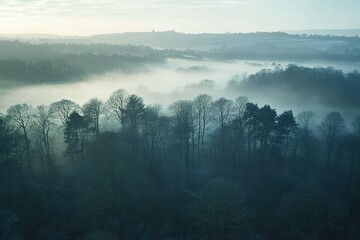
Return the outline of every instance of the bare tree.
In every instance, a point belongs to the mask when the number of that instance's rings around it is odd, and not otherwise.
[[[100,116],[103,112],[103,104],[101,100],[97,98],[91,98],[88,102],[83,105],[82,110],[85,118],[87,118],[91,124],[92,125],[91,128],[94,132],[95,134],[95,139],[98,139],[100,130],[99,129],[99,122]]]
[[[26,168],[26,149],[25,144],[19,131],[12,126],[11,125],[8,118],[5,117],[0,114],[0,166],[1,170],[9,171],[6,167],[8,163],[11,163],[11,166],[15,167],[17,174],[22,186],[24,192],[24,196],[27,197],[28,195],[25,176]],[[0,175],[0,195],[2,188],[6,185],[4,178],[10,177],[8,175],[2,176],[4,172],[2,171]]]
[[[235,113],[237,118],[243,118],[244,114],[246,110],[246,105],[249,101],[248,97],[244,96],[240,96],[235,99]]]
[[[222,98],[217,99],[213,104],[213,114],[215,122],[219,125],[220,129],[224,129],[226,124],[228,124],[231,116],[233,114],[234,108],[234,103],[233,101],[222,97]]]
[[[234,110],[234,102],[231,100],[224,98],[218,98],[213,104],[213,115],[215,123],[217,124],[220,130],[220,162],[221,172],[224,177],[226,174],[226,167],[228,163],[228,159],[226,156],[227,152],[226,151],[226,127],[227,127],[229,123]]]
[[[193,106],[192,101],[181,100],[175,102],[169,106],[170,112],[174,115],[175,121],[175,133],[179,142],[179,167],[181,168],[183,153],[185,156],[185,166],[187,170],[190,168],[190,141],[193,123]]]
[[[4,161],[8,161],[12,150],[13,150],[16,142],[22,142],[20,141],[16,141],[17,135],[19,134],[15,134],[14,127],[10,126],[9,119],[5,117],[0,114],[0,162]]]
[[[315,116],[315,114],[311,111],[303,111],[298,114],[296,118],[300,125],[300,128],[304,130],[302,131],[308,131],[310,127],[311,122]]]
[[[327,164],[328,168],[330,166],[331,162],[334,152],[338,138],[345,127],[343,118],[339,112],[330,112],[324,119],[321,123],[320,130],[323,136],[327,146],[326,154]]]
[[[142,123],[142,131],[145,144],[145,150],[146,154],[145,163],[145,169],[155,170],[155,167],[160,167],[161,163],[162,153],[165,146],[165,136],[168,124],[168,118],[161,114],[161,105],[155,105],[153,106],[148,106],[145,111]]]
[[[201,150],[204,151],[204,141],[206,129],[207,124],[209,123],[211,111],[212,111],[212,97],[206,94],[201,94],[195,98],[193,102],[194,106],[194,109],[196,113],[198,133],[197,131],[197,150],[198,160],[200,160],[200,141],[201,143]]]
[[[29,165],[30,166],[31,166],[30,147],[30,141],[28,135],[28,133],[32,119],[33,119],[33,111],[32,107],[26,104],[18,104],[13,106],[11,106],[7,111],[7,115],[10,117],[10,121],[17,125],[19,127],[20,127],[24,135],[24,139],[26,151],[26,158]]]
[[[129,97],[130,97],[129,93],[126,90],[122,89],[118,89],[112,93],[107,102],[109,109],[117,118],[121,124],[123,133],[125,130],[125,115],[124,110],[126,107],[127,102]]]
[[[310,126],[315,116],[314,112],[310,111],[301,111],[296,117],[296,119],[299,125],[297,130],[296,133],[295,142],[293,152],[293,159],[295,159],[296,158],[300,139],[303,141],[302,144],[309,145],[305,142],[309,142],[311,134]]]
[[[245,122],[244,115],[246,110],[246,106],[249,101],[247,96],[241,96],[235,99],[235,117],[234,121],[235,129],[235,150],[236,158],[241,158],[244,156],[245,148]]]
[[[80,110],[80,106],[76,103],[70,100],[64,99],[60,100],[62,101],[55,102],[50,104],[50,113],[56,118],[61,121],[62,125],[65,127],[66,127],[66,123],[70,116],[70,114],[74,112],[74,111],[78,111]]]
[[[36,108],[34,112],[34,131],[38,137],[40,141],[39,142],[39,149],[42,154],[43,152],[45,159],[46,157],[48,167],[52,167],[52,143],[50,137],[50,132],[54,125],[53,121],[53,117],[48,106],[42,105],[41,105],[37,107]],[[43,171],[44,169],[44,164],[42,164],[43,166]]]

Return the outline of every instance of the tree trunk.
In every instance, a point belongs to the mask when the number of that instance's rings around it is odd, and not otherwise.
[[[22,127],[24,133],[25,141],[26,153],[26,157],[29,167],[32,168],[30,153],[30,145],[28,137],[28,135],[27,131],[25,127]]]

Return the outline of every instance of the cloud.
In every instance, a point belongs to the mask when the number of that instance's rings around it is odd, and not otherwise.
[[[240,6],[243,1],[239,1],[223,0],[224,1],[212,0],[175,1],[165,0],[146,0],[144,1],[140,0],[122,1],[104,0],[100,1],[88,0],[79,0],[75,1],[71,0],[32,0],[28,1],[24,0],[13,0],[9,1],[0,1],[0,11],[11,11],[13,15],[24,14],[33,14],[48,15],[77,16],[81,15],[94,16],[120,16],[123,14],[134,12],[144,12],[147,10],[166,11],[190,9],[225,8],[233,6]]]
[[[96,33],[102,29],[95,29],[91,25],[97,22],[104,22],[103,28],[110,29],[111,32],[132,31],[169,30],[173,29],[186,32],[223,32],[254,31],[270,31],[298,29],[347,28],[358,28],[360,24],[357,11],[360,7],[360,2],[355,0],[335,1],[321,0],[317,1],[309,0],[212,0],[116,0],[104,0],[100,1],[90,0],[0,0],[0,33],[25,31],[38,32],[50,32],[55,33],[53,29],[61,28],[61,24],[64,20],[74,23],[65,26],[61,33],[66,32],[71,34]],[[338,21],[333,21],[335,17]]]

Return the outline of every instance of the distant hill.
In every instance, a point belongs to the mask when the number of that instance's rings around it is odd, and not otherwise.
[[[46,43],[71,43],[92,44],[96,43],[118,45],[138,45],[147,46],[160,49],[176,49],[180,50],[191,49],[201,51],[210,51],[215,49],[224,48],[243,47],[266,43],[280,47],[302,47],[329,48],[330,46],[342,44],[345,45],[349,43],[360,42],[358,37],[332,36],[323,36],[327,34],[315,35],[290,34],[283,32],[267,32],[245,33],[212,33],[190,34],[181,33],[173,31],[165,31],[163,32],[132,32],[94,35],[87,37],[73,37],[69,36],[43,35],[32,34],[30,35],[0,35],[4,39],[10,38],[37,44]]]
[[[283,31],[292,34],[308,34],[323,35],[340,36],[344,36],[348,37],[355,36],[360,36],[360,29],[330,29],[326,30],[305,30],[287,31]]]
[[[110,34],[95,35],[88,38],[93,42],[105,42],[115,44],[125,44],[146,45],[157,48],[167,48],[186,49],[186,48],[207,50],[213,48],[232,45],[239,45],[237,44],[245,45],[260,41],[275,39],[287,39],[291,37],[289,34],[280,32],[271,33],[267,32],[247,33],[222,33],[224,34],[214,33],[188,34],[171,31],[167,31],[163,32],[141,32]]]
[[[61,38],[61,36],[35,35],[23,35],[29,38],[10,38],[10,40],[0,40],[0,83],[8,84],[9,81],[26,84],[59,83],[79,81],[92,74],[102,74],[115,71],[129,74],[137,72],[146,72],[151,65],[157,65],[166,63],[167,59],[172,58],[189,59],[199,61],[199,63],[190,67],[175,69],[179,72],[188,73],[212,71],[206,65],[201,63],[202,60],[225,61],[243,60],[250,61],[254,60],[274,62],[281,61],[291,62],[314,61],[324,61],[354,63],[360,63],[360,37],[308,35],[297,35],[280,32],[268,33],[237,33],[215,34],[186,34],[174,32],[145,32],[139,33],[105,34],[79,38]]]
[[[217,33],[187,34],[170,31],[165,32],[136,32],[130,33],[108,34],[96,35],[89,37],[89,41],[97,43],[126,44],[145,45],[156,48],[167,48],[184,49],[209,50],[224,47],[237,47],[253,45],[253,44],[266,42],[278,45],[282,45],[298,47],[300,45],[312,46],[317,45],[324,47],[327,47],[333,44],[345,43],[351,39],[346,37],[339,36],[303,35],[284,33],[286,32],[267,32],[245,33],[225,33],[221,34]]]

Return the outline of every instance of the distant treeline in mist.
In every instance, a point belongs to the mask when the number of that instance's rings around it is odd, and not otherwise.
[[[103,43],[119,45],[128,45],[126,44],[140,45],[163,49],[197,49],[205,47],[212,48],[219,46],[224,46],[247,45],[262,42],[272,42],[276,44],[282,44],[286,43],[291,46],[306,45],[312,45],[321,41],[324,47],[333,44],[345,43],[358,45],[360,40],[358,36],[321,35],[311,34],[290,34],[283,32],[264,32],[242,33],[201,33],[197,34],[181,33],[173,31],[153,31],[151,32],[131,32],[107,34],[100,34],[87,37],[65,37],[53,35],[54,36],[33,36],[29,35],[9,36],[3,36],[3,39],[17,39],[39,44],[44,43],[75,43],[84,44]]]
[[[155,50],[149,47],[130,45],[122,45],[100,44],[87,44],[65,43],[55,43],[51,44],[47,43],[39,44],[34,44],[26,42],[15,40],[2,40],[0,43],[0,48],[1,52],[0,59],[14,59],[33,60],[56,59],[64,54],[72,54],[91,53],[101,55],[116,55],[145,56],[145,57],[152,56],[156,56],[161,57],[159,50]]]
[[[31,62],[27,62],[18,60],[0,60],[0,81],[17,81],[22,82],[27,84],[56,83],[61,83],[71,81],[71,80],[76,81],[83,78],[85,74],[85,71],[79,68],[75,68],[65,63],[56,63],[48,61]]]
[[[345,73],[341,70],[335,69],[331,67],[324,68],[320,67],[311,68],[294,65],[290,65],[285,68],[278,67],[273,70],[265,69],[248,76],[233,76],[229,82],[227,87],[229,91],[246,91],[266,93],[273,95],[281,96],[284,99],[300,102],[304,102],[311,101],[320,103],[329,106],[345,108],[356,108],[360,107],[360,96],[359,92],[360,86],[360,73],[356,70],[352,72]]]
[[[127,73],[132,73],[147,70],[146,64],[154,64],[163,63],[166,59],[154,50],[145,47],[125,46],[97,45],[87,46],[89,45],[75,45],[60,44],[50,45],[46,44],[40,45],[36,45],[24,43],[17,41],[2,41],[0,44],[1,57],[0,55],[0,81],[16,81],[28,84],[34,84],[45,83],[49,84],[58,83],[64,83],[72,81],[79,81],[92,74],[102,74],[113,71],[119,71]]]
[[[210,59],[218,61],[241,60],[288,61],[298,61],[317,60],[339,62],[360,62],[360,37],[352,37],[307,35],[293,35],[279,32],[271,33],[203,34],[185,34],[170,32],[130,33],[99,35],[89,37],[68,39],[45,39],[36,41],[35,39],[5,40],[0,40],[0,59],[8,61],[15,60],[23,61],[30,66],[40,61],[48,61],[56,68],[63,68],[59,65],[67,64],[75,70],[79,68],[84,73],[102,73],[107,71],[118,70],[129,72],[143,70],[143,64],[163,62],[168,58],[180,58],[200,61]],[[66,76],[58,78],[66,79]]]
[[[94,74],[102,74],[113,71],[119,71],[127,73],[132,73],[150,70],[148,65],[163,63],[171,56],[178,54],[177,50],[170,50],[162,51],[140,46],[121,46],[101,44],[88,45],[72,44],[44,44],[40,45],[28,44],[17,41],[1,41],[0,46],[0,82],[19,82],[23,84],[58,84],[79,81]],[[358,71],[344,72],[330,67],[326,68],[318,67],[310,68],[294,65],[290,65],[284,68],[278,67],[272,70],[265,69],[244,78],[239,76],[231,79],[228,87],[230,91],[275,91],[278,96],[282,95],[290,100],[301,101],[302,99],[311,100],[330,106],[347,107],[359,107],[360,97],[357,91],[360,87],[360,75]],[[178,72],[186,72],[211,71],[211,69],[200,65],[189,68],[173,69]]]
[[[269,105],[259,106],[243,95],[233,100],[223,97],[214,100],[211,95],[201,94],[191,100],[176,100],[165,110],[159,105],[146,105],[140,96],[118,89],[105,102],[93,97],[82,106],[70,100],[64,99],[50,104],[33,107],[25,103],[9,106],[6,114],[0,116],[0,239],[80,239],[84,240],[101,239],[322,239],[360,239],[360,116],[345,120],[341,113],[336,111],[329,112],[317,125],[314,120],[316,113],[305,110],[295,115],[291,110],[278,112]],[[285,70],[263,73],[282,75],[296,67],[292,66]],[[298,68],[305,72],[310,70]],[[248,79],[256,79],[256,75]]]
[[[242,59],[263,60],[304,61],[316,60],[331,61],[342,61],[349,62],[353,61],[358,62],[360,61],[360,40],[353,45],[346,43],[337,43],[333,45],[325,47],[317,46],[317,42],[313,45],[310,43],[299,43],[294,46],[289,46],[285,41],[281,43],[276,43],[269,41],[260,42],[244,46],[232,46],[215,49],[213,53],[209,53],[211,57],[221,60],[233,60]]]
[[[288,34],[283,32],[267,32],[245,33],[230,33],[216,34],[218,33],[187,34],[170,31],[166,32],[156,32],[109,34],[91,36],[87,40],[93,43],[131,44],[148,46],[163,49],[168,54],[179,57],[190,56],[223,60],[249,59],[264,60],[283,60],[290,61],[299,60],[357,61],[360,61],[360,38],[356,36],[352,37],[337,36],[305,35]],[[175,49],[178,51],[168,51],[165,49]]]

